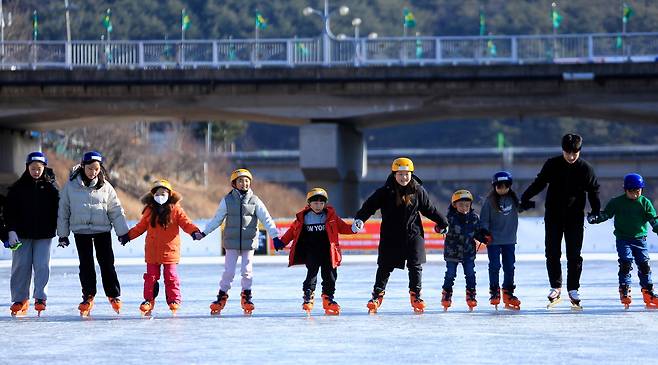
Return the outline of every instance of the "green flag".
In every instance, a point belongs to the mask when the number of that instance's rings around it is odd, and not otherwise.
[[[487,43],[487,48],[489,52],[490,56],[496,56],[497,54],[497,49],[495,44],[493,40],[491,39],[489,39]]]
[[[109,34],[110,33],[113,31],[113,28],[111,20],[111,12],[110,8],[108,8],[103,18],[103,24]]]
[[[480,36],[484,36],[486,33],[486,20],[484,11],[481,7],[479,15],[479,32]]]
[[[256,11],[255,16],[255,27],[259,29],[263,30],[267,28],[267,21],[262,15],[259,11]]]
[[[181,27],[182,31],[187,31],[185,30],[189,29],[191,22],[189,15],[184,7],[181,12]]]
[[[628,4],[624,3],[623,5],[623,9],[622,18],[623,23],[628,23],[629,20],[632,15],[634,15],[634,11],[633,10]]]
[[[413,28],[416,26],[416,22],[414,14],[407,8],[404,8],[403,11],[404,19],[404,23],[403,23],[406,28]]]
[[[33,37],[34,41],[36,41],[38,37],[38,17],[37,12],[38,11],[34,10],[33,15]]]
[[[559,13],[556,3],[552,3],[552,7],[551,16],[552,24],[554,29],[558,29],[559,28],[563,18],[562,17]]]

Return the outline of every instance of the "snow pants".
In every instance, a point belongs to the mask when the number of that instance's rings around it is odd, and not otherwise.
[[[177,271],[177,264],[173,263],[174,264],[162,264],[164,280],[166,303],[181,303],[180,281]],[[147,264],[147,270],[143,277],[144,279],[144,299],[152,301],[157,297],[159,290],[159,286],[158,281],[161,275],[160,268],[161,264]]]

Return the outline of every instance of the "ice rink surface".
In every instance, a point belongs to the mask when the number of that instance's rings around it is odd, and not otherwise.
[[[633,280],[633,303],[627,312],[619,302],[617,290],[617,262],[613,259],[585,258],[581,291],[583,312],[572,311],[567,300],[551,311],[545,308],[548,286],[545,265],[542,260],[519,257],[516,266],[517,294],[523,303],[521,311],[494,310],[488,303],[487,257],[479,257],[476,265],[479,304],[474,312],[468,312],[464,299],[464,280],[460,266],[456,283],[453,307],[445,313],[440,306],[440,293],[445,267],[439,255],[425,265],[423,274],[424,294],[429,309],[422,315],[413,314],[409,303],[406,271],[396,270],[391,277],[384,302],[377,315],[368,315],[365,305],[370,296],[376,268],[375,260],[347,263],[340,267],[336,297],[343,309],[340,316],[325,316],[321,307],[319,283],[316,293],[316,308],[310,318],[301,311],[301,285],[305,275],[304,267],[287,268],[283,258],[256,260],[253,291],[256,310],[251,317],[244,316],[239,305],[239,272],[236,277],[226,310],[218,317],[210,317],[208,305],[216,297],[222,264],[182,264],[178,267],[182,282],[183,306],[174,318],[164,305],[163,290],[151,320],[141,318],[137,307],[142,300],[142,265],[118,265],[124,308],[120,315],[114,314],[104,297],[99,279],[97,302],[91,318],[81,319],[77,313],[80,291],[77,266],[53,266],[49,289],[48,310],[38,319],[32,307],[26,318],[9,317],[9,267],[0,264],[0,330],[4,338],[0,363],[147,364],[270,364],[360,364],[364,363],[387,364],[463,364],[575,364],[648,363],[658,359],[658,312],[644,309],[635,270]]]

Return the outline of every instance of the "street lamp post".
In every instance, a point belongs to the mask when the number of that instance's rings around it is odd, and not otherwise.
[[[354,18],[352,21],[352,25],[354,28],[354,45],[355,53],[354,62],[355,66],[358,66],[360,62],[360,48],[359,31],[359,27],[363,21],[359,18]]]
[[[310,16],[311,14],[315,14],[321,17],[324,23],[323,36],[323,63],[325,66],[330,64],[331,60],[331,46],[330,42],[332,38],[336,38],[331,31],[330,26],[330,18],[337,10],[339,15],[346,16],[349,12],[349,8],[346,6],[341,6],[337,9],[330,10],[329,4],[329,0],[324,0],[324,11],[317,10],[309,6],[303,9],[302,12],[304,16]]]

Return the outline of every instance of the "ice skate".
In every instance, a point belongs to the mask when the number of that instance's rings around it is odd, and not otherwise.
[[[499,287],[494,287],[496,288],[490,288],[490,298],[489,300],[490,304],[494,306],[496,311],[497,309],[498,311],[498,306],[500,303],[501,296]]]
[[[142,316],[149,317],[152,315],[152,311],[155,303],[154,300],[144,300],[140,305],[139,310],[141,311],[142,315]]]
[[[558,304],[561,302],[561,289],[559,288],[551,288],[548,295],[549,304],[547,305],[547,309],[549,309],[553,308]]]
[[[228,294],[224,291],[220,290],[217,296],[217,300],[212,302],[210,306],[211,314],[212,315],[219,315],[224,308],[226,304],[228,298]]]
[[[302,309],[308,314],[306,315],[310,315],[314,305],[314,292],[309,289],[304,291]]]
[[[413,309],[415,313],[423,313],[426,307],[426,303],[424,301],[420,296],[420,292],[416,292],[416,291],[411,290],[409,291],[410,297],[410,302]]]
[[[108,300],[111,305],[112,309],[118,314],[120,313],[120,310],[122,306],[122,302],[121,301],[118,297],[112,298],[113,297],[108,297]]]
[[[241,306],[243,310],[245,315],[251,315],[255,307],[252,301],[252,297],[251,290],[243,290],[241,294]]]
[[[473,308],[477,306],[476,294],[476,290],[474,289],[466,289],[466,301],[468,308],[469,306],[469,311],[473,311]]]
[[[37,312],[37,316],[40,317],[42,311],[46,310],[46,300],[42,299],[35,299],[34,307]]]
[[[325,310],[325,314],[328,315],[339,315],[340,313],[340,306],[336,301],[335,303],[333,295],[323,294],[322,293],[323,305],[323,309]]]
[[[26,315],[29,307],[29,300],[25,299],[27,300],[25,300],[21,302],[14,302],[10,307],[11,316],[14,317],[21,317]]]
[[[385,291],[378,292],[374,291],[373,290],[372,297],[367,303],[368,311],[371,314],[377,313],[379,307],[382,305],[385,293]]]
[[[441,305],[443,306],[444,310],[446,312],[451,305],[452,301],[452,290],[448,291],[444,289],[442,292],[442,296]]]
[[[583,309],[583,308],[580,303],[580,300],[579,295],[577,290],[568,290],[568,295],[570,299],[571,305],[571,309],[573,310],[577,310],[579,311]]]
[[[646,287],[641,289],[643,295],[643,299],[645,303],[647,309],[657,309],[658,307],[658,298],[653,291],[653,286],[654,285],[650,284]]]
[[[172,302],[168,303],[169,308],[172,313],[172,315],[176,315],[176,314],[180,307],[180,303],[173,301],[175,302]]]
[[[627,285],[620,285],[619,290],[621,304],[623,304],[625,309],[629,309],[630,305],[632,301],[631,294],[631,288]]]
[[[504,289],[502,290],[503,296],[503,302],[505,306],[505,309],[516,310],[520,310],[521,301],[513,294],[513,289]]]
[[[94,296],[90,295],[89,296],[83,297],[83,301],[79,304],[78,309],[80,312],[80,316],[83,317],[88,317],[94,305]]]

